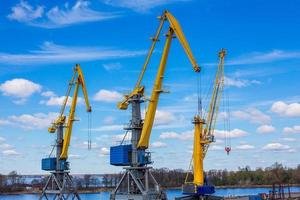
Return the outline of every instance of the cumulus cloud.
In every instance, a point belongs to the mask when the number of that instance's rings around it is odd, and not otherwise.
[[[165,0],[150,0],[152,1],[146,0],[102,0],[102,2],[108,5],[119,7],[121,7],[131,9],[137,12],[142,12],[140,13],[146,12],[155,7],[161,6],[177,2],[184,2],[189,0],[175,0],[171,1]]]
[[[189,140],[193,139],[194,135],[194,130],[189,130],[191,131],[185,131],[180,133],[172,131],[163,132],[160,134],[160,138],[163,139],[174,139],[185,140]],[[236,138],[243,137],[249,134],[245,131],[240,129],[234,129],[230,131],[219,130],[215,130],[214,133],[214,134],[217,139],[224,138]]]
[[[11,123],[7,120],[0,120],[0,126],[9,125]],[[0,140],[1,142],[1,138]]]
[[[0,145],[0,149],[5,150],[10,150],[15,148],[11,145],[6,143],[1,143]]]
[[[6,156],[17,156],[21,154],[19,153],[15,150],[11,149],[12,150],[6,150],[2,151],[2,154]]]
[[[282,138],[282,140],[289,142],[294,142],[298,140],[295,138]]]
[[[18,98],[18,100],[14,101],[16,104],[20,104],[25,102],[27,98],[34,94],[35,93],[37,93],[41,91],[42,86],[29,80],[20,78],[16,78],[14,79],[5,81],[5,82],[0,85],[0,90],[4,96],[11,96],[15,98]]]
[[[41,95],[45,97],[52,97],[57,95],[52,91],[44,91],[46,92],[42,92]]]
[[[278,114],[282,116],[289,117],[300,117],[300,104],[298,103],[294,103],[288,104],[282,101],[278,101],[272,104],[271,111]]]
[[[80,159],[83,157],[81,155],[75,154],[70,154],[69,153],[68,158],[73,159]]]
[[[123,96],[122,94],[116,91],[113,91],[102,89],[95,94],[93,99],[96,101],[107,102],[117,102],[122,100]]]
[[[298,125],[296,125],[292,127],[287,127],[283,128],[283,133],[291,134],[289,133],[293,134],[296,133],[300,133],[300,126]]]
[[[155,125],[164,125],[169,124],[175,121],[176,119],[175,115],[174,114],[174,113],[167,111],[162,110],[158,110],[156,111],[155,120]]]
[[[234,129],[230,131],[219,130],[215,130],[214,133],[215,137],[218,138],[236,138],[243,137],[249,134],[245,131],[240,129]]]
[[[159,137],[162,139],[172,139],[187,140],[193,139],[193,137],[194,131],[192,130],[188,131],[186,131],[181,133],[173,132],[162,132]]]
[[[209,150],[216,151],[224,150],[224,147],[220,146],[221,145],[212,144],[210,148],[209,149]]]
[[[261,82],[257,80],[253,80],[239,79],[232,78],[228,77],[224,77],[224,79],[225,85],[230,87],[231,86],[241,88],[249,86],[255,84],[261,84]]]
[[[255,146],[247,144],[244,144],[236,146],[236,149],[241,150],[248,150],[256,148],[255,147]]]
[[[119,17],[119,14],[110,12],[102,12],[94,10],[90,8],[90,2],[85,0],[79,0],[71,7],[67,2],[63,8],[56,6],[52,8],[45,12],[45,6],[39,5],[35,8],[26,1],[25,0],[21,0],[21,2],[12,7],[12,12],[7,17],[11,20],[15,20],[19,22],[27,24],[27,25],[50,29],[55,28],[59,28],[75,24],[90,22],[101,21]]]
[[[279,143],[270,143],[266,145],[263,147],[263,150],[280,151],[282,151],[291,149],[291,148],[290,146]]]
[[[155,148],[160,148],[168,146],[166,145],[168,144],[158,141],[151,143],[150,147]]]
[[[104,156],[109,155],[109,151],[110,152],[108,148],[104,147],[103,146],[100,150],[100,155]]]
[[[58,114],[59,113],[53,113],[51,112],[47,114],[42,113],[30,114],[26,114],[9,116],[8,119],[10,122],[16,126],[26,130],[30,130],[43,129],[49,127],[53,121],[57,118]]]
[[[4,142],[5,140],[6,142],[6,139],[2,137],[0,137],[0,143]]]
[[[49,106],[59,106],[63,105],[64,99],[65,101],[66,96],[49,96],[51,97],[47,100],[42,100],[41,99],[40,104],[43,104]],[[77,104],[82,104],[84,101],[85,100],[81,97],[78,97],[77,100]],[[68,100],[66,105],[69,106],[71,105],[72,101],[72,97],[69,96]]]
[[[244,111],[237,110],[239,111],[233,111],[231,115],[233,117],[238,119],[250,121],[251,123],[264,124],[269,124],[271,121],[271,117],[269,115],[265,114],[259,110],[255,108],[250,108]]]
[[[259,133],[263,133],[261,134],[267,133],[271,133],[275,132],[276,129],[271,125],[261,125],[263,126],[259,126],[256,131]]]

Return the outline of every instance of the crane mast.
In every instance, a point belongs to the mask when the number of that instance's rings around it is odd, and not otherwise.
[[[163,91],[162,87],[165,70],[172,41],[176,36],[190,61],[195,72],[200,72],[200,68],[197,63],[181,28],[178,22],[170,12],[164,10],[163,15],[159,17],[160,23],[155,35],[152,39],[152,43],[134,89],[130,94],[124,96],[124,100],[118,104],[118,109],[126,110],[131,103],[132,107],[132,116],[129,127],[126,129],[131,131],[131,144],[127,145],[122,144],[120,145],[111,147],[110,152],[110,161],[111,165],[120,166],[128,166],[130,167],[125,167],[126,171],[117,186],[111,194],[110,200],[113,200],[117,198],[138,199],[142,197],[145,199],[166,199],[165,195],[161,190],[157,182],[150,172],[151,167],[146,166],[152,163],[150,156],[150,152],[146,152],[149,146],[150,135],[152,130],[160,95]],[[164,47],[159,66],[146,113],[144,121],[141,117],[141,113],[140,104],[144,102],[144,88],[141,84],[144,75],[161,32],[165,21],[169,21],[169,26]],[[122,188],[122,185],[127,185],[127,187]],[[150,189],[150,185],[154,185],[154,187]],[[153,184],[149,184],[151,180]]]
[[[193,121],[194,127],[194,134],[193,157],[193,182],[187,182],[188,176],[183,187],[183,194],[187,194],[193,196],[202,196],[209,195],[214,193],[214,186],[208,184],[205,179],[204,172],[204,159],[209,146],[214,140],[213,132],[214,132],[217,117],[221,98],[224,86],[224,59],[226,52],[223,48],[219,53],[219,62],[214,84],[213,92],[211,98],[210,102],[209,109],[206,119],[205,119],[198,115],[195,116]]]
[[[77,103],[79,88],[81,86],[84,96],[86,108],[86,112],[91,112],[91,107],[89,101],[84,78],[82,71],[79,64],[76,64],[73,73],[72,77],[67,90],[66,95],[61,108],[60,113],[58,117],[54,122],[48,129],[48,132],[53,133],[57,132],[56,145],[55,143],[56,151],[56,157],[51,157],[51,155],[47,158],[42,159],[42,170],[50,171],[51,173],[45,186],[44,186],[40,200],[44,198],[48,199],[47,194],[55,194],[53,198],[61,200],[70,198],[75,199],[80,199],[75,188],[74,188],[71,176],[69,174],[69,162],[67,162],[68,154],[72,132],[73,124],[75,120],[75,114]],[[67,119],[64,113],[70,96],[71,91],[73,87],[75,87],[71,103],[70,110],[69,114]]]

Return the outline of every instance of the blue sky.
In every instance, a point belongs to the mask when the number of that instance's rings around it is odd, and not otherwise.
[[[40,174],[40,160],[48,155],[55,138],[46,131],[48,127],[57,114],[74,66],[78,62],[82,66],[93,111],[92,116],[92,150],[87,150],[87,115],[81,98],[75,115],[81,120],[75,123],[70,150],[70,160],[73,173],[97,173],[118,172],[122,168],[110,166],[108,152],[110,146],[118,143],[124,133],[122,129],[129,119],[131,110],[121,111],[116,108],[116,103],[133,88],[150,44],[149,37],[153,36],[158,25],[156,17],[160,15],[164,9],[168,9],[180,22],[194,54],[202,69],[201,73],[203,96],[207,93],[216,69],[218,51],[222,48],[226,48],[228,52],[225,63],[226,89],[230,104],[231,132],[226,134],[231,136],[232,153],[228,157],[224,150],[225,145],[224,132],[222,132],[222,119],[228,115],[222,108],[215,134],[217,142],[210,147],[205,162],[205,169],[236,169],[240,166],[248,165],[253,168],[270,166],[276,161],[293,168],[300,163],[299,153],[300,149],[300,111],[299,76],[300,52],[299,47],[300,24],[299,1],[237,1],[158,0],[152,1],[119,0],[69,1],[46,1],[24,0],[22,1],[2,1],[0,8],[0,143],[0,173],[7,173],[12,170],[25,174]],[[193,129],[191,122],[197,108],[197,78],[178,41],[174,40],[172,44],[163,86],[172,92],[161,95],[155,125],[151,136],[150,149],[153,153],[154,167],[163,167],[187,169],[190,161]],[[143,83],[146,87],[146,95],[149,97],[162,50],[164,39],[161,35],[161,41],[158,45],[145,76]]]

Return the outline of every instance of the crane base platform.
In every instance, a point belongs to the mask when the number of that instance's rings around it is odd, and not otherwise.
[[[211,185],[207,185],[199,186],[192,184],[184,184],[182,187],[182,192],[184,195],[188,195],[199,196],[211,195],[215,193],[215,187]]]
[[[69,174],[69,171],[53,171],[55,172],[51,172],[51,174],[47,180],[45,185],[42,191],[42,193],[39,199],[40,200],[45,199],[50,200],[48,199],[59,200],[66,200],[70,199],[75,200],[81,200],[74,185],[72,178]]]
[[[185,195],[187,196],[175,197],[174,200],[223,200],[224,198],[225,197],[210,195],[203,196],[191,195]]]
[[[163,200],[167,200],[166,192],[162,191],[159,185],[150,171],[151,167],[125,167],[124,169],[126,170],[116,188],[112,191],[110,196],[110,200]]]

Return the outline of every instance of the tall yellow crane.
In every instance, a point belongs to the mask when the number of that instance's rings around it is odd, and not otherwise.
[[[77,104],[77,100],[79,88],[79,86],[81,86],[83,91],[86,108],[87,113],[88,112],[92,112],[91,107],[89,101],[83,74],[79,64],[76,64],[71,81],[70,81],[64,101],[60,111],[60,115],[59,116],[48,130],[50,133],[54,133],[57,129],[59,127],[65,124],[66,118],[64,114],[65,109],[69,99],[71,90],[74,85],[75,85],[75,87],[72,99],[69,116],[68,117],[66,129],[64,136],[63,142],[62,151],[59,157],[61,159],[67,159],[68,155],[68,151],[70,143],[73,125],[75,114],[75,112]]]
[[[150,100],[149,107],[148,107],[141,136],[138,145],[139,148],[148,148],[149,144],[149,139],[153,124],[160,93],[163,92],[162,87],[162,83],[167,60],[169,53],[171,42],[176,36],[181,44],[186,54],[190,61],[195,72],[200,72],[200,68],[197,63],[194,57],[187,41],[179,23],[176,19],[171,13],[166,10],[163,15],[159,17],[160,21],[161,21],[157,30],[155,36],[152,40],[153,41],[140,74],[137,82],[134,89],[130,94],[125,96],[124,100],[118,104],[118,108],[123,110],[127,109],[129,102],[130,98],[135,95],[138,94],[144,95],[144,86],[141,86],[141,83],[154,49],[156,44],[159,39],[160,34],[164,24],[166,20],[170,23],[169,29],[166,35],[167,39],[165,44],[158,71],[156,77]]]
[[[51,133],[57,133],[56,143],[54,147],[56,147],[56,157],[51,157],[42,159],[42,170],[51,171],[51,175],[45,185],[40,198],[41,200],[44,196],[48,200],[47,193],[53,193],[53,188],[56,189],[55,196],[54,198],[63,199],[68,199],[63,195],[67,195],[69,193],[73,193],[73,199],[80,199],[76,191],[73,187],[72,180],[69,174],[69,163],[67,162],[68,154],[72,132],[73,124],[75,120],[75,110],[76,110],[79,88],[81,86],[84,95],[86,110],[89,114],[92,110],[89,101],[83,73],[79,64],[77,64],[74,68],[73,74],[67,90],[66,95],[61,108],[60,113],[58,117],[54,122],[47,130]],[[69,114],[67,118],[64,113],[69,100],[71,91],[74,86],[74,91],[72,99]]]
[[[211,98],[209,106],[209,110],[205,119],[198,115],[195,116],[193,121],[194,125],[194,134],[193,157],[193,183],[188,182],[188,175],[183,186],[183,194],[201,195],[205,195],[214,193],[214,187],[210,185],[209,186],[205,180],[204,171],[204,159],[210,144],[214,141],[214,133],[217,117],[224,85],[224,59],[226,52],[223,48],[219,53],[219,62],[214,84],[213,92]]]
[[[164,11],[162,15],[159,17],[160,23],[155,35],[152,39],[152,43],[134,89],[130,94],[124,96],[124,100],[118,104],[118,109],[126,110],[131,103],[132,108],[132,118],[130,122],[130,126],[126,129],[131,131],[131,145],[122,145],[111,147],[110,156],[110,164],[118,166],[131,166],[126,168],[126,172],[115,189],[111,194],[111,200],[115,199],[118,191],[121,187],[122,183],[125,183],[125,177],[128,177],[128,190],[122,193],[126,199],[131,194],[142,195],[144,199],[163,199],[165,198],[159,188],[159,185],[149,171],[150,168],[146,166],[152,163],[150,157],[150,153],[145,151],[149,146],[149,142],[160,94],[163,92],[162,85],[167,61],[172,40],[176,37],[179,41],[191,63],[195,72],[200,72],[200,68],[197,63],[194,57],[180,25],[173,15],[169,11]],[[158,41],[164,24],[167,20],[169,23],[168,31],[166,35],[166,40],[160,62],[153,88],[144,120],[141,117],[140,105],[144,100],[144,86],[141,86],[142,80],[153,52]],[[151,190],[156,191],[154,196],[150,192],[148,179],[152,178],[155,187]],[[138,197],[130,197],[130,199],[140,198]],[[120,155],[124,155],[121,158]]]

